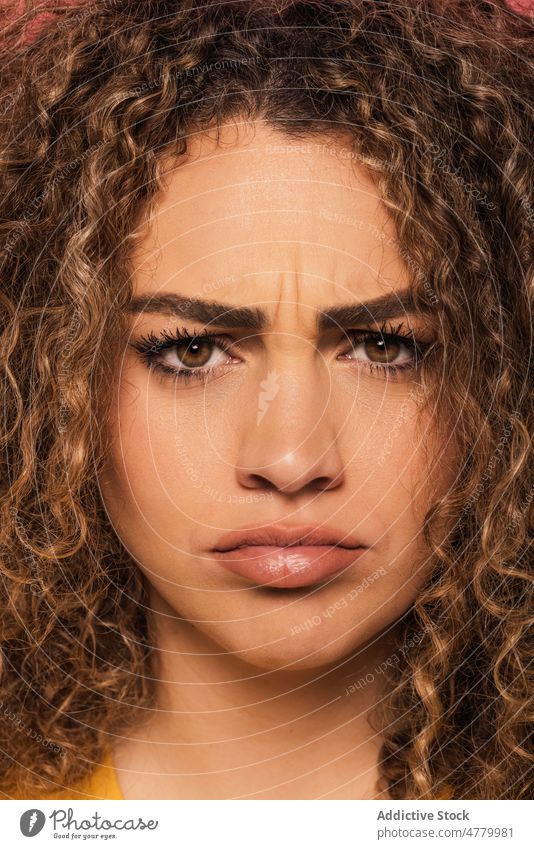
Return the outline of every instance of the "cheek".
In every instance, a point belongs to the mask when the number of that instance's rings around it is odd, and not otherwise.
[[[405,394],[404,398],[381,398],[379,415],[376,404],[361,405],[357,422],[357,432],[345,433],[345,444],[348,455],[352,457],[349,472],[350,512],[361,520],[376,541],[376,557],[388,574],[380,584],[394,599],[399,591],[403,596],[401,607],[408,598],[413,601],[431,566],[422,533],[426,515],[436,499],[445,494],[455,477],[455,454],[447,434],[440,434],[434,418],[425,411],[421,411],[417,398]]]
[[[229,419],[220,414],[220,403],[208,401],[201,391],[184,403],[170,388],[153,377],[149,384],[146,380],[124,380],[109,428],[111,442],[108,467],[103,478],[102,490],[109,500],[120,501],[123,512],[145,520],[151,527],[162,530],[170,523],[179,528],[186,521],[205,521],[207,504],[212,503],[214,493],[228,489],[234,430]]]
[[[342,441],[348,462],[347,473],[351,481],[350,488],[359,505],[359,512],[365,504],[366,512],[376,516],[380,522],[419,522],[428,506],[429,489],[432,476],[429,460],[440,450],[432,429],[432,423],[421,415],[414,401],[400,390],[387,397],[373,397],[372,393],[358,405],[358,409],[353,412],[343,431]]]

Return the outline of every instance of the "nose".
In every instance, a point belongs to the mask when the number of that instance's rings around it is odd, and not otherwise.
[[[304,369],[302,362],[290,369],[283,362],[269,369],[256,392],[256,403],[249,405],[249,416],[244,417],[237,468],[238,482],[248,489],[275,489],[283,493],[292,494],[308,489],[312,491],[328,490],[339,486],[343,481],[344,469],[338,446],[336,429],[330,397],[330,382],[327,374],[320,374],[312,361]]]

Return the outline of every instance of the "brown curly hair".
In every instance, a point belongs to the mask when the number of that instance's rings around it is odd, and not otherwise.
[[[2,7],[0,134],[1,362],[2,372],[0,572],[0,762],[4,795],[44,793],[80,780],[100,758],[105,745],[155,699],[147,674],[152,642],[145,581],[113,532],[100,499],[97,480],[106,450],[106,421],[125,329],[124,316],[131,293],[130,254],[140,211],[153,208],[162,184],[162,157],[185,153],[190,135],[236,118],[261,119],[290,138],[349,135],[354,153],[370,169],[396,224],[399,246],[412,271],[416,304],[433,316],[440,333],[443,378],[433,402],[451,418],[460,459],[455,486],[428,510],[424,532],[433,561],[428,583],[404,621],[403,645],[413,644],[391,682],[380,767],[381,783],[392,798],[434,798],[447,784],[456,798],[528,798],[532,790],[532,479],[529,469],[532,417],[532,292],[534,273],[532,19],[509,10],[502,0],[413,0],[409,3],[332,0],[241,2],[95,0],[75,8],[55,1],[30,40],[27,28],[40,10],[26,0],[24,15],[14,15],[14,2]],[[445,520],[446,540],[436,530]]]

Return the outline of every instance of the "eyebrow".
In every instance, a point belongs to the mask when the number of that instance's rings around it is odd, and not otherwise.
[[[132,299],[128,307],[129,313],[145,313],[175,316],[209,325],[215,325],[228,329],[244,329],[259,331],[267,329],[269,325],[269,316],[264,310],[181,296],[173,293],[159,295],[141,295]],[[317,331],[321,333],[334,328],[348,329],[356,324],[382,321],[416,311],[411,290],[406,289],[393,293],[389,293],[371,300],[324,308],[317,311],[316,322]]]

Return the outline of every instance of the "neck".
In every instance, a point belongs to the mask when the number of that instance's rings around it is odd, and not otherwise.
[[[394,635],[380,637],[367,646],[331,665],[310,669],[260,669],[225,651],[197,627],[180,619],[156,592],[152,599],[155,645],[152,672],[156,680],[157,706],[115,749],[114,759],[125,798],[178,798],[244,798],[269,799],[328,798],[332,799],[381,798],[375,789],[381,737],[371,726],[370,711],[384,695],[384,676],[375,673],[393,651]]]

